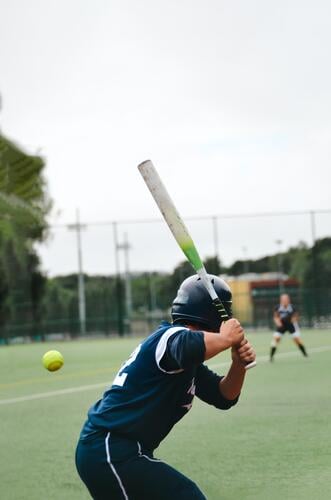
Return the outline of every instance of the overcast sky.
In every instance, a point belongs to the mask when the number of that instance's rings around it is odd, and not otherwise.
[[[189,227],[203,257],[213,254],[215,243],[212,223],[208,221],[190,222],[192,216],[320,209],[330,209],[331,157],[331,3],[326,0],[163,0],[0,0],[0,90],[3,100],[0,122],[1,130],[31,153],[39,152],[47,162],[46,175],[54,207],[51,223],[62,224],[73,221],[77,206],[85,222],[131,219],[159,218],[158,211],[136,168],[137,164],[148,158],[152,159]],[[302,240],[311,243],[309,215],[253,219],[219,219],[217,226],[220,257],[228,264],[245,255],[253,258],[277,251],[276,239],[282,239],[283,249]],[[119,239],[126,231],[131,244],[130,265],[132,269],[170,269],[183,259],[166,227],[159,224],[119,225]],[[83,234],[84,267],[88,272],[106,273],[115,270],[112,226],[90,227]],[[49,242],[40,249],[44,268],[51,274],[75,271],[77,264],[74,235],[64,228],[55,228]],[[331,214],[316,217],[316,237],[331,235]]]

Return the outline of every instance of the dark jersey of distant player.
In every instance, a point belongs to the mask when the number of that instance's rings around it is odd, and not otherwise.
[[[276,306],[274,310],[278,315],[282,323],[282,326],[278,327],[277,328],[277,332],[282,333],[286,333],[284,332],[289,331],[289,333],[293,333],[296,331],[294,323],[294,316],[296,313],[296,311],[292,304],[287,305],[289,306],[284,306],[280,304]]]
[[[194,396],[220,409],[227,409],[234,405],[238,399],[230,401],[223,397],[219,390],[219,383],[222,378],[203,364],[205,352],[204,336],[202,332],[190,330],[183,326],[176,326],[163,322],[156,331],[144,340],[133,352],[129,358],[122,366],[114,380],[110,389],[106,391],[102,398],[91,407],[88,413],[88,418],[81,433],[81,439],[88,439],[90,435],[103,429],[139,442],[149,449],[154,450],[177,422],[191,409]]]
[[[296,311],[292,304],[287,305],[289,306],[284,306],[280,304],[274,308],[275,311],[279,316],[284,326],[286,325],[286,326],[292,323],[293,321],[293,317],[296,312]]]

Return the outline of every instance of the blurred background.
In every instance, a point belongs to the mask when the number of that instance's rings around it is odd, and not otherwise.
[[[95,335],[146,334],[162,318],[169,318],[169,308],[181,281],[193,272],[173,240],[135,166],[149,157],[153,160],[187,224],[209,272],[224,276],[234,292],[234,312],[247,327],[260,328],[272,327],[272,312],[282,291],[290,293],[301,314],[302,325],[330,327],[331,315],[330,89],[331,71],[327,62],[331,38],[329,26],[330,6],[327,1],[256,2],[188,1],[160,3],[149,0],[99,1],[94,4],[87,0],[64,2],[1,0],[0,5],[1,106],[0,113],[0,343]]]
[[[0,441],[1,500],[49,499],[82,500],[89,496],[74,467],[74,449],[89,406],[98,399],[137,344],[163,318],[168,320],[172,301],[183,278],[193,273],[163,220],[136,167],[151,158],[186,223],[209,272],[225,277],[233,292],[233,312],[244,325],[257,354],[258,367],[248,373],[240,403],[232,412],[218,412],[196,400],[184,423],[177,424],[156,455],[198,483],[208,499],[289,500],[330,499],[330,397],[331,307],[331,65],[331,4],[329,0],[56,0],[0,0],[0,408],[2,429]],[[269,360],[273,310],[283,292],[289,293],[298,311],[308,357],[303,357],[289,335],[285,335],[272,364]],[[40,360],[48,349],[60,350],[65,360],[62,370],[52,373],[44,369]],[[228,351],[209,361],[210,368],[224,374],[232,356]],[[209,447],[201,460],[201,440]]]

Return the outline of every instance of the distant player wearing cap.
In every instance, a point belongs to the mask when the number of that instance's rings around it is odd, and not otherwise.
[[[285,332],[289,332],[291,335],[293,340],[305,357],[308,356],[304,345],[301,339],[301,335],[298,323],[298,313],[291,303],[289,294],[282,294],[280,297],[280,301],[279,305],[275,307],[273,317],[274,322],[276,326],[276,330],[273,335],[273,339],[271,344],[270,357],[270,361],[273,361],[277,346]]]
[[[164,322],[139,345],[120,369],[110,389],[89,410],[87,420],[82,429],[76,452],[76,465],[79,474],[94,500],[202,500],[206,498],[195,483],[166,463],[155,458],[153,452],[173,427],[191,408],[195,396],[218,409],[227,410],[237,403],[245,378],[245,364],[255,361],[255,352],[246,339],[239,321],[233,318],[222,324],[218,313],[197,274],[183,282],[172,305],[172,324]],[[233,361],[226,375],[220,376],[209,369],[203,362],[230,348]],[[225,282],[216,276],[211,276],[214,287],[231,319],[231,291]],[[203,437],[195,437],[202,442],[203,454],[207,453]]]

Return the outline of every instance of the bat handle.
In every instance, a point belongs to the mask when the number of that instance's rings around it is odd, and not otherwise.
[[[245,370],[248,370],[256,366],[257,365],[256,361],[254,361],[245,365]]]
[[[222,321],[227,321],[229,318],[229,316],[224,306],[220,300],[221,299],[217,298],[213,300],[213,303],[219,313],[221,318],[222,318]],[[254,362],[247,363],[245,366],[245,369],[248,370],[256,366],[256,361],[252,361]]]

